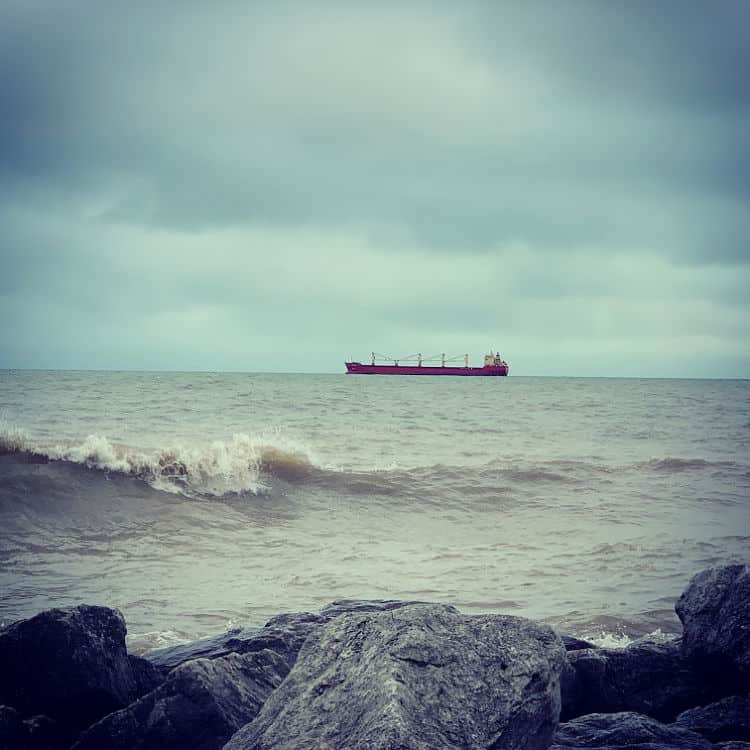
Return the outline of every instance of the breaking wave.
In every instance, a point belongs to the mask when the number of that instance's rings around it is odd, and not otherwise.
[[[231,438],[198,445],[179,444],[148,450],[117,444],[103,435],[93,434],[80,441],[46,442],[30,439],[20,430],[0,421],[0,454],[17,453],[35,461],[71,463],[107,473],[117,473],[144,481],[155,489],[192,497],[219,497],[243,494],[268,494],[276,483],[328,487],[351,495],[399,497],[404,501],[423,502],[432,495],[440,505],[450,501],[465,502],[469,497],[509,491],[532,492],[552,486],[589,486],[601,481],[608,482],[618,473],[648,470],[663,473],[709,470],[731,471],[737,466],[733,463],[669,457],[616,466],[600,460],[571,460],[523,461],[496,458],[481,465],[381,466],[335,467],[318,460],[309,447],[281,434],[263,435],[234,434]]]
[[[19,430],[6,430],[0,433],[0,454],[18,453],[48,461],[62,461],[77,464],[102,471],[123,474],[145,481],[156,489],[180,494],[221,497],[227,495],[244,493],[261,494],[267,489],[266,474],[291,481],[303,479],[318,470],[307,451],[298,446],[276,439],[282,444],[271,444],[266,440],[241,433],[226,441],[214,441],[206,445],[197,447],[178,445],[149,452],[115,444],[104,436],[92,434],[80,443],[48,445],[29,440]]]

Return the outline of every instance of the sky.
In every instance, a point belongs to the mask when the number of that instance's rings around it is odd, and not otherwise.
[[[488,350],[500,350],[516,375],[750,378],[750,3],[745,0],[673,1],[528,0],[479,2],[261,2],[0,0],[0,368],[120,369],[343,372],[345,359],[367,360],[372,350],[393,356],[469,353],[475,365]]]

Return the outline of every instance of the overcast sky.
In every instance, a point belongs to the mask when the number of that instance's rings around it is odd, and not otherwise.
[[[520,0],[513,2],[140,2],[0,0],[0,367],[343,372],[345,358],[366,359],[371,350],[397,355],[469,352],[476,363],[489,348],[499,348],[514,374],[750,377],[750,1]]]

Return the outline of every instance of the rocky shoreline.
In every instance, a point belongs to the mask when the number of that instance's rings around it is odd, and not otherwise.
[[[449,605],[393,601],[337,601],[317,613],[282,614],[258,629],[247,628],[137,657],[127,653],[125,620],[117,610],[91,606],[49,610],[0,630],[0,750],[126,749],[235,750],[391,750],[597,748],[720,750],[750,750],[750,572],[744,564],[707,569],[694,577],[675,605],[683,627],[682,637],[666,643],[639,641],[623,649],[599,648],[527,619],[503,615],[464,615]]]

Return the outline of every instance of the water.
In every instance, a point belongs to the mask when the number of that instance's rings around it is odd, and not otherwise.
[[[133,651],[223,631],[227,626],[260,624],[281,611],[315,610],[339,597],[418,599],[456,604],[463,612],[503,612],[543,619],[565,631],[604,642],[622,642],[644,633],[680,631],[672,604],[693,573],[711,564],[747,561],[750,538],[750,381],[535,378],[442,378],[256,374],[41,372],[2,371],[0,379],[0,622],[7,623],[45,608],[86,602],[119,607],[126,616]]]

